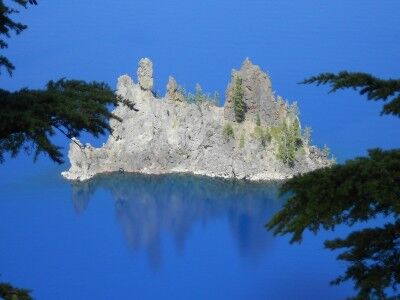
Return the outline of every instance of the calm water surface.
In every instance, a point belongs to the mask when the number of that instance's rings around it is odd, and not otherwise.
[[[25,176],[21,185],[21,179],[3,181],[0,186],[2,196],[0,202],[0,237],[2,245],[0,249],[1,279],[10,281],[20,286],[32,288],[35,299],[268,299],[341,299],[351,294],[351,284],[332,288],[328,282],[344,270],[344,266],[335,260],[336,254],[323,249],[323,239],[337,236],[340,232],[321,234],[317,236],[307,234],[302,245],[289,245],[287,237],[274,237],[264,228],[264,224],[283,204],[284,200],[277,197],[277,184],[260,184],[229,181],[184,175],[156,176],[127,175],[119,174],[99,178],[84,184],[75,185],[61,179],[55,169]]]
[[[36,300],[144,299],[342,299],[353,294],[351,283],[333,288],[328,282],[344,271],[345,265],[334,258],[338,255],[323,248],[323,240],[346,234],[344,228],[315,235],[306,234],[302,245],[290,245],[287,237],[274,237],[263,226],[285,201],[276,196],[276,185],[242,183],[189,176],[166,176],[158,177],[119,175],[99,178],[87,184],[75,186],[61,178],[58,169],[45,158],[34,164],[22,155],[0,166],[0,281],[9,281],[19,286],[32,288]],[[22,11],[17,20],[30,26],[27,32],[11,40],[8,55],[17,68],[12,77],[2,76],[2,88],[13,90],[25,87],[42,89],[48,80],[62,78],[105,81],[113,88],[119,74],[136,74],[136,62],[146,55],[154,61],[155,88],[163,94],[168,76],[172,73],[182,85],[192,91],[197,81],[209,92],[216,90],[223,96],[232,67],[238,68],[247,55],[271,74],[274,90],[286,98],[298,101],[303,125],[315,128],[313,142],[319,146],[328,145],[341,162],[356,155],[365,155],[366,149],[375,147],[400,148],[398,118],[379,116],[381,103],[368,102],[352,90],[327,95],[328,87],[319,88],[296,84],[305,78],[316,74],[343,70],[368,72],[383,78],[398,77],[400,54],[399,1],[260,1],[207,1],[95,1],[60,1],[41,1],[37,7]],[[61,140],[55,144],[66,146],[70,141]]]

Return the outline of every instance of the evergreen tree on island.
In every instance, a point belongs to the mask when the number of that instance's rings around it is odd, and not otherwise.
[[[244,94],[243,93],[242,80],[240,77],[236,77],[233,92],[233,101],[235,117],[235,120],[239,123],[243,122],[245,118],[245,114],[246,110],[245,103],[243,99]]]

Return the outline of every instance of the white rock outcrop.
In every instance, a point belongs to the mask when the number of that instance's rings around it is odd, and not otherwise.
[[[245,100],[251,108],[245,121],[239,124],[231,121],[232,115],[229,87],[227,92],[228,98],[224,107],[218,107],[208,102],[194,104],[184,101],[184,97],[178,90],[176,81],[170,77],[166,97],[159,99],[149,92],[153,88],[152,62],[148,59],[142,59],[139,64],[137,85],[127,74],[118,78],[117,94],[135,103],[137,112],[123,106],[116,107],[114,111],[123,121],[111,120],[112,134],[101,148],[94,148],[89,144],[83,145],[77,140],[71,142],[68,155],[71,163],[70,169],[62,173],[65,178],[80,181],[87,180],[100,173],[117,172],[135,172],[149,174],[161,174],[179,172],[186,172],[207,176],[256,180],[277,180],[289,178],[296,174],[332,165],[332,163],[320,150],[313,146],[303,145],[305,151],[298,151],[294,165],[288,166],[277,158],[277,144],[274,140],[263,142],[255,135],[256,127],[255,115],[260,115],[263,124],[274,124],[278,122],[277,112],[282,104],[277,102],[272,95],[270,81],[259,67],[246,60],[241,71],[234,71],[243,77],[243,82],[246,87]],[[235,135],[228,138],[224,132],[224,126],[229,123]]]
[[[143,90],[152,91],[154,82],[153,81],[153,65],[150,59],[146,58],[144,58],[139,61],[139,67],[137,72],[137,76],[138,80],[140,86]]]
[[[167,89],[167,94],[166,96],[168,100],[173,101],[181,102],[185,101],[184,96],[178,89],[178,85],[175,79],[171,76],[169,76],[169,79],[166,87]]]

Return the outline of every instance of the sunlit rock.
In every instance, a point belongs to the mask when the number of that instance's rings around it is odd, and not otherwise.
[[[231,79],[226,92],[226,97],[224,111],[225,118],[230,121],[235,122],[235,117],[233,99],[234,86],[238,77],[242,82],[243,98],[245,105],[245,119],[249,121],[256,122],[259,117],[261,124],[273,125],[278,123],[280,119],[278,113],[279,109],[279,105],[275,100],[272,91],[272,84],[268,75],[261,70],[259,66],[255,65],[247,58],[243,63],[240,70],[232,70]]]
[[[176,81],[172,76],[169,76],[169,79],[166,87],[167,89],[167,99],[171,101],[180,102],[186,101],[184,99],[184,95],[179,91],[177,82]]]
[[[242,69],[233,74],[243,77],[244,99],[247,106],[246,117],[243,123],[233,122],[228,88],[228,98],[225,107],[219,107],[209,101],[197,103],[188,102],[178,89],[176,81],[170,76],[166,97],[159,99],[149,92],[153,87],[152,64],[149,59],[142,59],[139,64],[137,85],[127,74],[118,78],[117,94],[135,103],[138,111],[131,110],[125,106],[117,106],[113,112],[123,121],[111,120],[110,125],[113,131],[104,145],[98,149],[75,140],[71,143],[68,155],[71,163],[70,169],[61,174],[67,179],[83,181],[91,178],[97,174],[112,172],[135,172],[148,174],[187,173],[217,177],[256,180],[277,180],[289,178],[296,175],[333,164],[323,153],[314,148],[309,152],[310,145],[304,143],[297,152],[294,162],[289,165],[278,158],[279,138],[265,139],[259,135],[260,130],[267,131],[277,125],[286,123],[290,125],[299,118],[288,117],[289,112],[294,106],[289,107],[287,103],[273,97],[271,89],[271,82],[267,75],[247,59],[243,64]],[[229,124],[232,128],[233,135],[227,136],[225,128]],[[261,127],[256,124],[259,115]],[[297,125],[301,129],[299,121]]]
[[[144,90],[151,91],[153,88],[153,65],[150,59],[146,58],[142,58],[139,62],[139,67],[137,73],[138,80],[140,87]]]

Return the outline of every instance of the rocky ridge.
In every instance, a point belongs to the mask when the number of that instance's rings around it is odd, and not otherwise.
[[[87,180],[100,173],[117,172],[135,172],[149,174],[159,174],[183,172],[216,177],[256,180],[279,180],[289,178],[297,174],[311,171],[318,168],[330,166],[332,162],[323,151],[314,146],[309,145],[308,140],[302,137],[296,141],[299,145],[294,160],[289,164],[281,160],[279,154],[282,150],[282,138],[279,129],[282,124],[288,128],[295,124],[301,129],[298,115],[291,113],[291,106],[280,98],[275,98],[272,92],[272,85],[269,76],[247,58],[239,71],[233,70],[226,94],[225,107],[219,107],[209,101],[202,101],[198,103],[189,102],[174,78],[169,76],[166,95],[158,99],[153,92],[153,64],[148,58],[140,59],[137,73],[138,83],[134,82],[127,74],[118,79],[117,94],[135,103],[138,111],[133,111],[124,106],[117,106],[114,111],[123,121],[110,120],[113,132],[102,147],[95,148],[89,144],[84,145],[76,139],[71,143],[68,155],[71,163],[70,169],[62,173],[65,178],[80,181]],[[238,123],[235,118],[234,101],[234,84],[237,77],[241,79],[245,108],[245,121]],[[231,130],[228,135],[226,130],[228,126]]]

